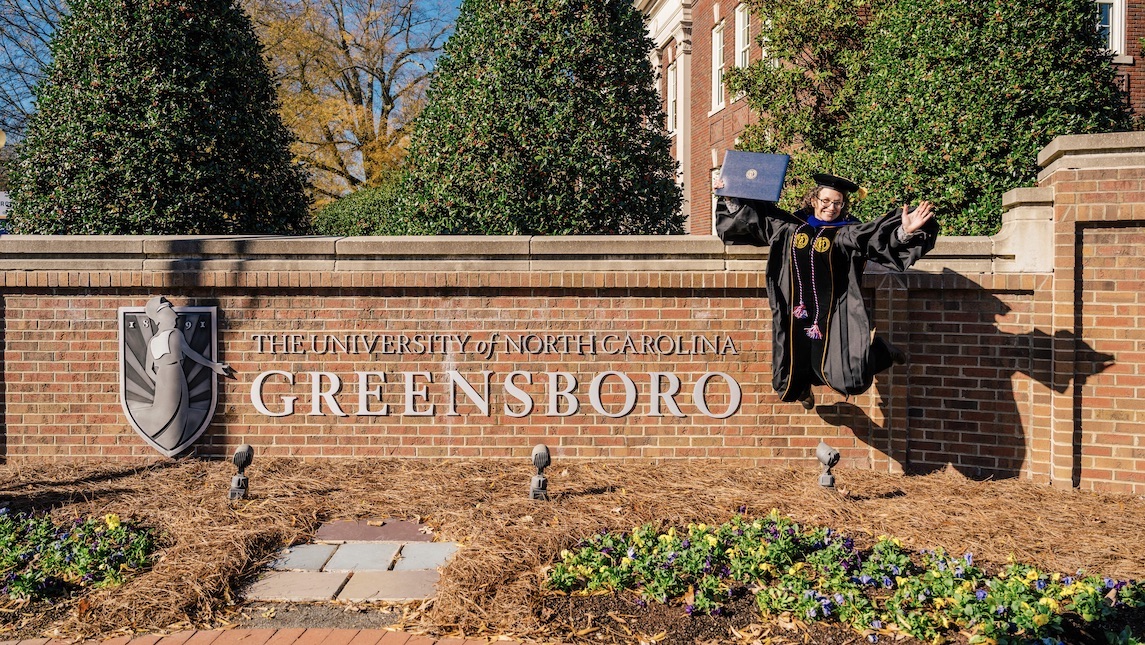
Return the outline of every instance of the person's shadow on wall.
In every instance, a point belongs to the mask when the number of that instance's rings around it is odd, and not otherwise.
[[[898,461],[908,474],[927,474],[951,466],[967,477],[980,480],[1018,477],[1026,458],[1028,439],[1021,410],[1028,408],[1037,388],[1011,378],[1020,373],[1061,394],[1070,386],[1069,375],[1053,375],[1054,341],[1075,349],[1074,384],[1079,389],[1088,377],[1102,372],[1114,363],[1114,355],[1098,353],[1070,330],[1059,330],[1053,336],[1039,329],[1017,334],[1001,330],[998,319],[1012,311],[1008,304],[973,281],[955,273],[959,299],[943,298],[942,290],[925,296],[933,299],[919,305],[927,311],[944,313],[931,323],[929,315],[912,329],[911,342],[902,348],[911,359],[907,366],[893,366],[892,370],[910,370],[905,376],[908,392],[906,428],[881,426],[862,408],[845,401],[816,407],[819,416],[829,424],[853,428],[856,438],[882,450],[906,439],[905,450],[892,451],[888,456]],[[891,400],[887,377],[875,378],[880,405]]]

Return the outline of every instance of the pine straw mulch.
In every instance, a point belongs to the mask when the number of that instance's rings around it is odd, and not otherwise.
[[[42,633],[85,637],[131,629],[139,632],[213,624],[237,598],[238,590],[281,547],[309,539],[321,521],[387,517],[414,518],[432,526],[438,539],[463,543],[463,548],[444,571],[436,600],[413,617],[420,627],[431,634],[510,634],[523,638],[568,638],[555,621],[545,620],[552,598],[542,590],[543,570],[561,551],[601,528],[626,530],[646,522],[680,526],[692,522],[721,523],[746,506],[747,516],[762,516],[774,508],[802,523],[833,527],[867,543],[880,533],[897,536],[913,549],[942,547],[953,553],[971,552],[990,571],[1011,557],[1066,574],[1080,569],[1117,578],[1145,578],[1145,498],[1054,489],[1021,481],[977,482],[950,471],[914,477],[855,470],[838,470],[838,493],[817,487],[817,469],[749,468],[717,462],[627,463],[558,463],[547,471],[554,500],[542,503],[526,499],[532,468],[526,460],[481,462],[385,460],[311,462],[256,458],[248,473],[253,498],[237,503],[225,499],[234,468],[229,463],[194,460],[165,461],[139,466],[96,464],[0,465],[0,504],[19,510],[49,511],[61,518],[112,513],[160,531],[162,547],[157,565],[118,588],[93,591],[68,602],[63,610],[35,615],[28,609],[0,614],[9,629],[0,639]]]

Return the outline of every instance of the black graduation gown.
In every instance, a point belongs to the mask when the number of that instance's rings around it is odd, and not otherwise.
[[[868,260],[902,272],[934,247],[939,225],[932,219],[910,240],[900,243],[895,233],[901,225],[901,207],[871,222],[815,227],[807,222],[808,212],[789,213],[768,202],[739,199],[739,207],[733,211],[719,198],[716,213],[718,235],[727,244],[769,245],[767,280],[769,300],[773,315],[773,386],[784,401],[797,401],[810,385],[827,385],[844,396],[861,394],[870,388],[875,374],[892,366],[888,345],[879,338],[872,339],[871,326],[861,290],[863,271]]]

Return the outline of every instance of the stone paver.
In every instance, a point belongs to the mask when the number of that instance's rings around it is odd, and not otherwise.
[[[407,543],[402,549],[401,556],[393,568],[394,571],[408,571],[434,569],[442,567],[459,548],[458,544],[450,542]]]
[[[365,542],[363,543],[348,543],[340,545],[326,564],[323,570],[331,572],[367,571],[385,571],[390,568],[403,544],[395,542]]]
[[[339,543],[345,542],[382,541],[431,541],[433,535],[421,532],[423,525],[396,519],[382,519],[355,521],[338,521],[326,523],[320,526],[315,534],[315,541]]]
[[[434,570],[361,572],[353,574],[339,595],[337,600],[345,602],[382,601],[400,602],[426,599],[434,596],[435,591],[434,587],[439,578],[439,573]]]
[[[250,600],[301,602],[332,600],[347,577],[346,573],[298,571],[273,572],[251,585],[244,593],[244,597]]]
[[[321,571],[323,566],[339,546],[331,544],[303,544],[293,546],[283,550],[277,559],[270,565],[271,569],[282,571]]]

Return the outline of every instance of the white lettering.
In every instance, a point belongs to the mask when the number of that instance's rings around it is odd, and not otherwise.
[[[424,377],[427,382],[432,382],[432,377],[430,373],[426,372],[405,372],[405,410],[404,414],[410,416],[433,416],[434,405],[430,403],[428,408],[424,410],[416,410],[416,399],[420,399],[424,401],[428,400],[428,394],[426,386],[423,384],[420,388],[415,386],[415,377]]]
[[[635,406],[637,393],[635,384],[629,377],[622,373],[611,371],[598,374],[591,383],[589,393],[592,406],[598,413],[611,418],[621,418],[630,414]],[[605,379],[610,376],[618,376],[624,385],[625,393],[624,405],[618,413],[613,414],[605,410],[601,397],[601,390]]]
[[[284,417],[294,414],[294,403],[298,398],[295,396],[284,396],[280,399],[284,405],[284,410],[278,413],[272,412],[267,408],[262,397],[262,389],[263,385],[268,378],[272,376],[282,376],[286,378],[289,385],[294,385],[294,378],[292,374],[287,372],[274,370],[265,372],[258,375],[253,382],[251,388],[251,400],[257,411],[266,416],[273,417]]]
[[[573,393],[577,385],[577,380],[571,373],[563,372],[549,372],[549,407],[547,416],[561,417],[574,415],[579,409],[579,402]],[[564,413],[559,412],[559,398],[564,398],[568,407]],[[559,382],[563,377],[566,381],[567,389],[561,390]]]
[[[681,379],[673,373],[661,372],[649,372],[650,382],[650,407],[649,416],[658,417],[664,416],[661,412],[661,402],[665,405],[674,417],[685,417],[673,397],[681,390]],[[667,378],[669,387],[667,392],[661,392],[661,378]]]
[[[371,411],[369,407],[369,398],[372,397],[380,402],[381,398],[381,384],[386,384],[386,374],[381,372],[355,372],[358,378],[358,405],[357,416],[383,416],[388,415],[388,404],[383,404],[380,410],[376,411]],[[377,376],[381,380],[378,386],[371,389],[369,385],[369,380],[371,376]]]
[[[718,419],[723,419],[732,416],[739,408],[742,397],[742,393],[738,383],[730,376],[721,372],[709,372],[701,376],[694,386],[693,395],[693,404],[706,416]],[[725,412],[717,415],[710,410],[706,398],[706,385],[710,379],[717,376],[721,377],[728,384],[730,397],[729,404]]]
[[[529,415],[532,411],[534,407],[534,403],[530,396],[513,382],[516,377],[523,376],[526,384],[532,384],[532,374],[522,371],[514,371],[507,375],[504,384],[504,390],[511,396],[524,405],[524,408],[519,412],[514,412],[507,401],[504,405],[504,411],[507,416],[514,418],[521,418]]]
[[[486,416],[490,416],[490,376],[494,373],[490,371],[483,371],[484,385],[484,396],[480,395],[466,379],[458,372],[450,369],[447,373],[450,379],[450,399],[448,416],[461,416],[456,410],[456,385],[460,387],[472,403],[476,405],[481,413]]]
[[[324,416],[320,405],[324,400],[332,413],[339,417],[349,416],[339,406],[334,396],[341,391],[342,383],[340,378],[336,374],[325,372],[310,372],[312,380],[311,384],[312,406],[311,412],[306,416]],[[322,387],[323,378],[329,380],[330,386],[323,391]]]

